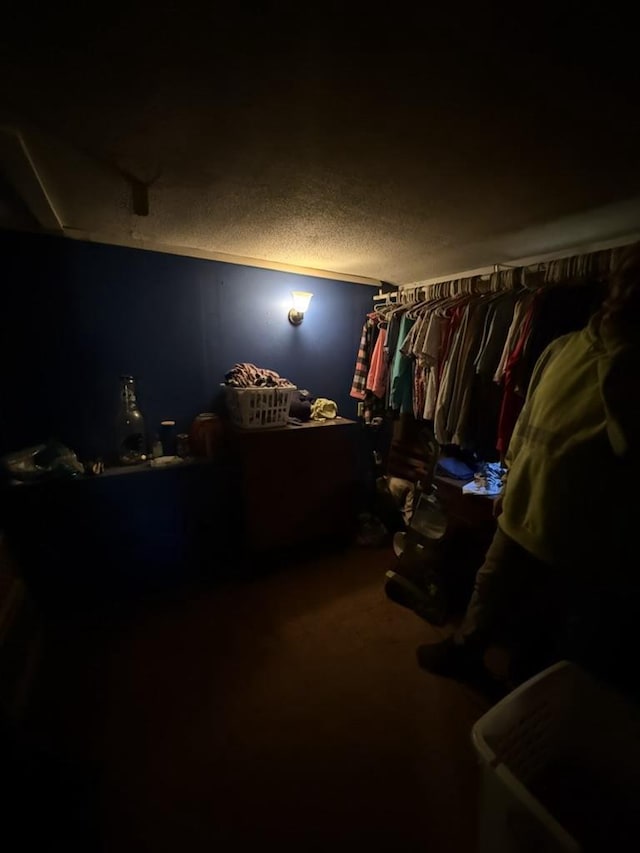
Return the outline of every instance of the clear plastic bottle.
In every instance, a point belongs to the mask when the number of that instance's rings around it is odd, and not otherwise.
[[[118,456],[120,463],[126,465],[137,464],[144,460],[146,452],[146,444],[144,419],[137,405],[136,396],[135,379],[131,376],[121,376],[121,406],[117,426]]]
[[[151,455],[153,459],[161,457],[164,455],[162,442],[157,434],[153,440],[151,447]]]

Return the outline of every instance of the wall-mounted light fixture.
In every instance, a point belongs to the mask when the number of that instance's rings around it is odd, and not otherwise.
[[[294,325],[300,325],[304,318],[304,314],[308,309],[313,293],[301,291],[292,291],[291,293],[293,306],[288,313],[288,320]]]

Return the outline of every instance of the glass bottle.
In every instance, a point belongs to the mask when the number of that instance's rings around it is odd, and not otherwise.
[[[131,376],[123,376],[120,378],[121,384],[121,402],[117,428],[118,456],[120,463],[126,465],[136,464],[142,461],[146,451],[144,419],[137,405],[136,398],[135,379]]]

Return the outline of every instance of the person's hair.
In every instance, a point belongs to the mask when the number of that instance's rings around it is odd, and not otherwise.
[[[618,335],[627,337],[638,332],[640,324],[640,242],[621,250],[610,278],[608,292],[600,311],[601,322]]]

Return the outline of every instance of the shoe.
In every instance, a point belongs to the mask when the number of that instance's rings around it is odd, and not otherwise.
[[[508,685],[491,675],[484,666],[482,653],[479,649],[457,644],[452,636],[445,641],[419,646],[416,652],[419,666],[429,672],[461,682],[482,694],[491,704],[495,704],[503,698],[509,691]]]
[[[467,646],[456,643],[454,637],[450,637],[441,642],[422,645],[417,648],[416,653],[419,666],[429,672],[441,676],[466,680],[482,672],[483,666],[481,655]]]

